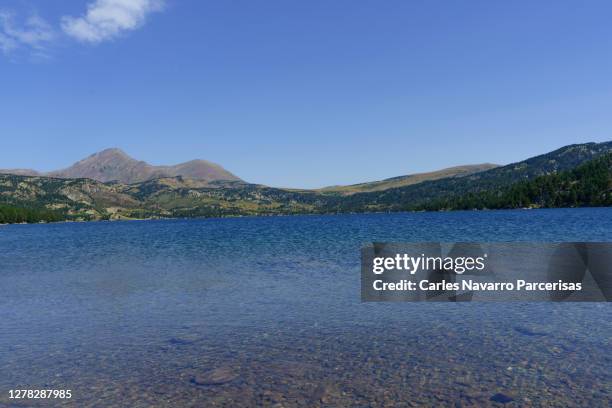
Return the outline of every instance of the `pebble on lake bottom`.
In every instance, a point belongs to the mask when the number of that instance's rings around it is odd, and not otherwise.
[[[197,385],[211,386],[212,385],[220,385],[232,382],[238,378],[238,374],[229,367],[219,367],[203,373],[194,375],[191,379],[191,382]]]

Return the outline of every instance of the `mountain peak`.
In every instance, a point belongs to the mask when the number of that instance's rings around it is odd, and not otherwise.
[[[92,154],[84,159],[83,159],[78,162],[82,162],[94,160],[104,160],[133,161],[137,161],[122,150],[118,148],[108,148]]]
[[[113,155],[120,156],[129,157],[122,149],[115,147],[111,147],[113,148],[107,148],[96,153],[92,154],[92,156],[106,156]]]
[[[88,178],[103,182],[117,181],[128,184],[146,181],[157,178],[182,176],[188,178],[207,182],[223,180],[241,180],[219,165],[203,160],[194,160],[173,166],[154,166],[142,161],[136,160],[119,148],[114,147],[105,149],[93,154],[65,169],[47,173],[51,176],[63,178]]]

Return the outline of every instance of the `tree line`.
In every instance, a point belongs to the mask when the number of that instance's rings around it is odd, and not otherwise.
[[[612,153],[608,153],[581,165],[571,170],[540,176],[533,179],[518,182],[507,187],[460,195],[454,195],[434,200],[415,206],[412,210],[424,210],[428,211],[447,210],[492,209],[580,207],[612,206]]]
[[[7,205],[0,205],[0,224],[21,223],[51,222],[60,221],[64,219],[60,214],[52,211],[40,209],[18,207]]]

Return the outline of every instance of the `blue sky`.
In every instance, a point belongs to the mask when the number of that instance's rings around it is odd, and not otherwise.
[[[483,162],[508,163],[573,143],[612,140],[612,4],[608,1],[515,1],[225,0],[75,0],[53,1],[4,0],[0,5],[0,168],[27,167],[42,170],[58,169],[105,147],[120,147],[134,157],[155,164],[171,164],[196,158],[213,160],[248,181],[277,186],[311,187],[367,181],[462,164]]]

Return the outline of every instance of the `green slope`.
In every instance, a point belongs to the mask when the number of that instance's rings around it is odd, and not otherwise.
[[[572,169],[585,162],[612,151],[612,141],[603,143],[591,143],[572,145],[561,148],[549,153],[534,157],[520,162],[459,178],[448,178],[420,183],[415,185],[376,192],[354,194],[336,202],[334,208],[327,208],[338,212],[391,211],[411,210],[416,207],[421,207],[442,198],[495,189],[511,185],[517,182],[545,175]]]
[[[597,144],[593,143],[569,146],[517,163],[459,177],[455,176],[379,191],[355,193],[281,189],[235,181],[204,182],[180,177],[166,177],[128,185],[114,182],[103,183],[89,179],[68,179],[0,174],[0,205],[6,206],[0,223],[50,221],[58,219],[75,220],[118,219],[168,217],[215,217],[247,215],[302,214],[479,208],[549,207],[591,205],[610,205],[605,182],[609,183],[609,174],[603,170],[612,151],[612,142]]]
[[[415,206],[414,210],[449,210],[484,209],[538,208],[577,207],[600,206],[612,206],[612,154],[608,153],[585,163],[571,170],[539,177],[515,183],[507,187],[492,189],[476,193],[469,193],[459,196],[446,197],[420,206]]]
[[[362,192],[371,192],[384,190],[412,185],[428,181],[452,177],[462,177],[499,167],[497,164],[484,163],[482,164],[458,166],[447,168],[441,170],[423,173],[418,173],[390,178],[383,180],[343,186],[333,186],[317,190],[323,193],[339,193],[347,195]]]

